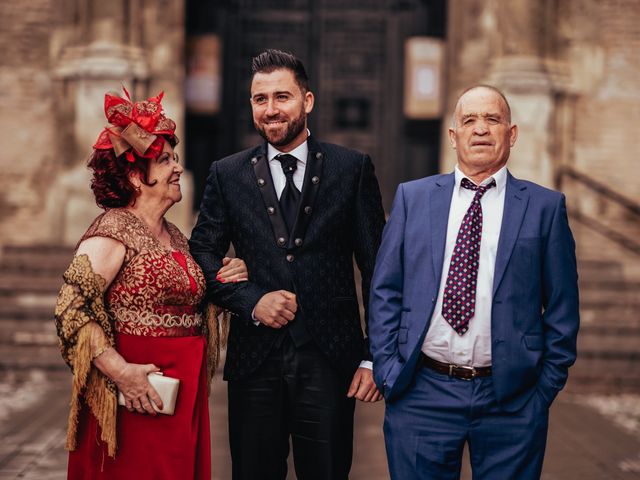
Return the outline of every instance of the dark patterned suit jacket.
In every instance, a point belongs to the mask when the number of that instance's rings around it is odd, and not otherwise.
[[[309,151],[297,220],[290,237],[284,223],[268,165],[266,144],[229,156],[212,164],[200,210],[200,214],[190,240],[191,253],[203,269],[207,282],[207,300],[233,311],[224,375],[225,379],[236,380],[247,376],[262,363],[280,335],[286,334],[285,330],[254,325],[251,315],[255,305],[264,293],[283,289],[296,292],[298,304],[297,319],[303,317],[311,337],[334,365],[347,375],[352,375],[361,360],[371,358],[362,331],[354,278],[353,257],[361,271],[364,306],[368,306],[369,286],[384,224],[384,213],[378,184],[370,158],[364,154],[335,145],[317,142],[310,136],[308,142]],[[247,263],[250,282],[224,284],[216,281],[215,276],[231,242],[237,255]],[[365,326],[368,317],[365,307]]]

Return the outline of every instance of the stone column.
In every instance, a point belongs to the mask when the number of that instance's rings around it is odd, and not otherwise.
[[[494,0],[491,4],[497,21],[494,42],[495,53],[487,77],[487,82],[503,90],[509,101],[512,109],[512,122],[519,126],[519,137],[509,159],[509,168],[515,175],[549,187],[553,186],[553,160],[551,153],[554,140],[552,121],[554,110],[554,89],[548,67],[547,57],[549,53],[550,38],[554,27],[550,10],[552,6],[548,0],[533,1],[525,0]]]
[[[491,84],[504,91],[512,107],[512,121],[520,126],[520,134],[509,161],[509,167],[515,175],[549,186],[553,185],[553,166],[555,160],[550,153],[555,141],[553,127],[556,76],[549,73],[549,57],[554,56],[556,29],[555,4],[554,0],[463,0],[449,3],[448,11],[447,94],[447,115],[444,123],[447,128],[459,93],[469,86],[480,83]],[[444,172],[450,172],[456,161],[456,154],[450,147],[446,129],[442,129],[443,161],[440,168]]]
[[[74,244],[91,221],[100,211],[95,204],[90,188],[90,174],[85,164],[92,151],[91,147],[106,123],[103,111],[103,100],[105,92],[112,91],[122,94],[122,84],[126,87],[134,101],[157,94],[159,90],[167,91],[167,101],[163,102],[167,115],[175,119],[181,130],[183,122],[182,74],[164,75],[168,71],[182,71],[183,18],[173,12],[182,10],[183,2],[177,1],[164,5],[168,11],[160,12],[155,5],[147,6],[140,0],[125,2],[105,2],[101,0],[86,0],[79,11],[78,20],[74,27],[76,40],[62,49],[55,71],[59,87],[59,114],[63,120],[61,128],[66,131],[67,145],[61,145],[62,154],[72,157],[67,161],[69,169],[57,179],[51,190],[47,204],[51,241]],[[188,228],[191,215],[189,179],[185,183],[185,204],[180,210],[179,227]],[[163,28],[166,22],[172,23],[170,28]],[[163,19],[158,26],[158,18]]]

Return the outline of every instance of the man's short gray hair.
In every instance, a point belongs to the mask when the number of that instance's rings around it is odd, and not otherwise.
[[[467,93],[473,90],[482,88],[490,90],[498,94],[502,99],[506,107],[507,115],[507,121],[510,126],[511,122],[511,109],[508,101],[506,97],[502,91],[496,87],[486,84],[478,84],[467,88],[458,96],[456,102],[452,116],[451,123],[452,128],[455,128],[457,126],[456,121],[456,112],[461,98]]]

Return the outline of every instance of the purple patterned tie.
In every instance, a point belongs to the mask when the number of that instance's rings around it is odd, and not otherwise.
[[[461,336],[468,331],[468,325],[475,312],[476,283],[479,264],[480,246],[482,231],[482,209],[480,201],[485,192],[496,185],[494,178],[488,184],[481,186],[476,185],[466,178],[462,178],[461,187],[476,191],[475,195],[463,219],[457,236],[454,250],[452,256],[445,287],[442,310],[442,315],[457,333]]]

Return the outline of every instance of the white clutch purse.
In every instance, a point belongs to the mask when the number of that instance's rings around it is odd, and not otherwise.
[[[180,380],[175,378],[165,376],[161,373],[149,373],[148,378],[149,382],[157,392],[161,399],[164,407],[160,410],[152,400],[151,404],[156,412],[168,415],[173,415],[177,398],[180,382]],[[123,394],[119,391],[118,400],[118,404],[124,406],[125,404],[125,399]]]

